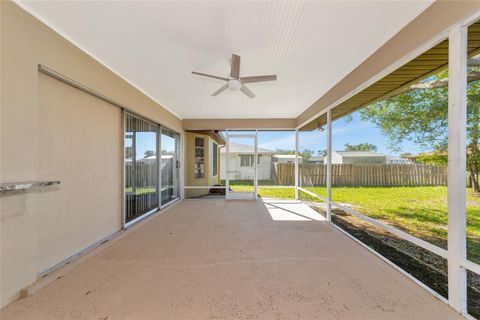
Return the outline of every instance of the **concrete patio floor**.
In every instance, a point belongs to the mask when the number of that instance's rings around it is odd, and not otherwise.
[[[126,232],[61,277],[33,295],[10,304],[0,312],[0,319],[254,319],[450,319],[464,319],[443,303],[438,300],[393,268],[330,225],[301,203],[274,200],[242,201],[229,201],[214,199],[186,200]]]

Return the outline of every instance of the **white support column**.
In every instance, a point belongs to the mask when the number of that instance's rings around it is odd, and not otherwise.
[[[467,79],[467,28],[460,25],[451,28],[449,36],[449,74],[448,97],[448,286],[449,304],[457,311],[461,313],[467,313],[466,302],[466,271],[461,266],[461,261],[466,258],[466,101]]]
[[[259,129],[255,130],[255,134],[254,151],[254,167],[255,171],[254,180],[254,197],[255,201],[257,199],[258,191],[258,130]]]
[[[299,139],[298,128],[295,132],[295,200],[298,200],[298,195],[299,177],[299,161],[298,157]]]
[[[331,111],[329,108],[327,111],[327,221],[331,221],[331,203],[332,199],[331,197],[332,163],[332,130]]]
[[[229,143],[230,145],[229,138],[229,133],[227,128],[226,133],[226,144],[225,163],[225,167],[226,177],[225,175],[226,189],[225,194],[227,200],[229,197],[229,189],[230,191],[229,184],[229,177],[230,179],[229,172]]]

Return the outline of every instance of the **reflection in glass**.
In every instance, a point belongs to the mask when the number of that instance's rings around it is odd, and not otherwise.
[[[162,127],[161,134],[161,181],[162,185],[161,190],[161,204],[163,205],[179,197],[179,161],[180,157],[179,155],[180,147],[179,149],[180,138],[178,134]]]
[[[158,207],[158,172],[157,149],[158,126],[129,114],[127,113],[125,127],[125,196],[125,221],[127,223]]]

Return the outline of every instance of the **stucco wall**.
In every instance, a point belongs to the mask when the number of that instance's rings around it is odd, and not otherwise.
[[[0,182],[48,179],[63,179],[61,186],[45,190],[0,197],[1,230],[0,306],[4,306],[19,296],[19,291],[36,280],[39,271],[74,253],[120,227],[121,171],[121,114],[119,109],[38,73],[38,64],[42,64],[125,105],[144,116],[177,131],[182,133],[182,124],[180,120],[66,40],[11,2],[1,0],[1,55]]]
[[[185,189],[185,197],[196,197],[208,194],[209,190],[207,186],[211,186],[219,183],[220,163],[220,157],[218,156],[217,166],[218,166],[217,175],[213,177],[213,159],[212,155],[213,139],[208,135],[190,132],[185,132],[185,186],[206,186],[206,188],[200,189]],[[203,138],[205,147],[204,153],[205,165],[205,178],[195,178],[194,174],[195,170],[195,137]],[[216,150],[219,152],[220,148]]]

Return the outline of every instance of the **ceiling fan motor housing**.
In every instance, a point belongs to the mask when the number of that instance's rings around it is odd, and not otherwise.
[[[242,85],[241,81],[236,79],[232,79],[228,80],[228,89],[234,91],[239,91]]]

